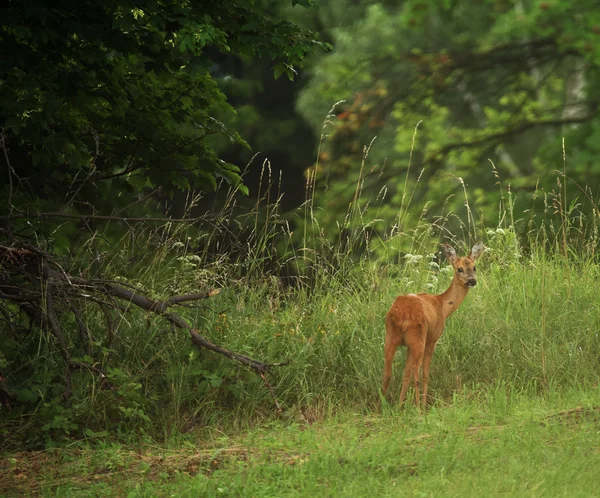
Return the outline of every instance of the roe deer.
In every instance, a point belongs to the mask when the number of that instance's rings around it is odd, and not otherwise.
[[[486,248],[480,241],[471,250],[468,256],[461,258],[457,257],[455,250],[448,244],[443,244],[444,252],[454,269],[454,276],[450,286],[443,294],[433,295],[425,293],[398,296],[386,316],[386,331],[384,351],[384,372],[382,392],[385,398],[391,379],[393,359],[398,346],[406,346],[408,351],[400,395],[400,404],[404,402],[411,377],[415,384],[415,401],[418,408],[420,406],[419,383],[421,366],[423,369],[423,382],[422,405],[426,408],[429,374],[432,357],[436,344],[443,332],[446,320],[460,305],[466,296],[470,288],[476,285],[476,269],[475,262]]]

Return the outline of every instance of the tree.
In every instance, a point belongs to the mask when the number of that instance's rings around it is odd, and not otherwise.
[[[378,215],[412,225],[427,202],[429,213],[437,217],[451,209],[466,217],[462,181],[468,184],[470,199],[488,221],[497,219],[497,210],[503,194],[496,185],[498,179],[511,185],[513,193],[533,193],[538,179],[549,194],[556,179],[555,169],[563,169],[561,137],[566,137],[567,172],[576,183],[594,188],[600,183],[600,168],[593,162],[600,125],[598,113],[600,17],[596,2],[493,0],[475,3],[464,0],[408,0],[404,2],[363,2],[366,14],[350,24],[333,30],[335,50],[312,67],[312,79],[299,100],[298,108],[316,130],[322,130],[323,118],[334,102],[343,100],[330,120],[316,169],[318,180],[330,179],[323,200],[327,217],[323,216],[322,225],[342,217],[355,195],[358,180],[364,199],[381,202],[381,195],[386,196]],[[377,135],[361,178],[357,179],[362,150]],[[594,196],[588,191],[578,193],[579,197]],[[406,218],[408,199],[413,201]]]
[[[165,195],[180,189],[210,190],[222,179],[244,192],[238,167],[223,160],[217,150],[223,143],[245,145],[245,141],[228,126],[236,112],[217,84],[221,54],[265,60],[274,75],[292,77],[308,52],[327,47],[313,33],[264,10],[252,0],[209,2],[142,1],[104,2],[61,0],[51,5],[29,0],[9,0],[0,25],[1,54],[0,85],[3,101],[0,113],[0,148],[5,166],[0,187],[7,200],[0,215],[0,337],[0,402],[16,402],[10,418],[35,411],[37,427],[22,439],[38,445],[46,436],[83,430],[82,418],[95,410],[84,406],[85,393],[97,389],[115,420],[150,420],[145,410],[156,410],[158,396],[148,393],[160,384],[160,393],[180,363],[166,355],[157,375],[144,375],[144,381],[131,381],[142,370],[116,350],[131,351],[128,341],[137,346],[137,333],[144,334],[145,345],[167,340],[171,352],[194,362],[194,396],[198,396],[235,374],[204,358],[179,336],[150,332],[155,325],[147,317],[156,314],[186,334],[196,349],[211,350],[255,372],[274,395],[265,373],[273,366],[213,343],[194,324],[203,320],[201,307],[189,303],[216,295],[214,273],[201,282],[177,251],[181,239],[190,241],[191,221],[131,216],[132,194],[144,192],[144,199],[160,188]],[[59,217],[34,223],[30,211],[60,211]],[[125,316],[139,325],[117,335],[117,326]],[[311,0],[293,0],[278,3],[311,7]],[[151,276],[150,286],[138,285],[146,274]],[[127,218],[112,215],[120,209]],[[198,294],[198,287],[213,289]],[[76,221],[63,225],[64,218]]]
[[[264,161],[269,160],[271,173],[278,190],[285,193],[281,200],[283,210],[293,209],[301,203],[304,196],[303,189],[298,187],[298,183],[303,184],[304,169],[314,160],[315,137],[313,131],[295,110],[295,103],[299,92],[307,81],[304,69],[298,69],[289,75],[282,75],[278,78],[273,78],[273,65],[271,61],[238,54],[220,54],[215,78],[227,100],[237,111],[228,122],[248,141],[251,147],[233,146],[223,140],[216,146],[217,153],[226,160],[235,164],[246,165],[251,161],[251,166],[245,169],[244,182],[250,190],[250,195],[239,202],[254,205],[257,199],[253,196],[261,196],[265,192],[259,192],[259,186],[264,187],[260,179]],[[289,19],[296,24],[303,24],[305,15],[313,15],[319,9],[298,9],[284,3],[267,0],[257,0],[255,5],[271,16]],[[206,202],[212,204],[213,199],[207,197]],[[313,31],[318,31],[315,26],[308,26]]]
[[[88,207],[103,208],[111,207],[129,194],[145,187],[162,188],[167,195],[178,189],[198,188],[209,191],[221,177],[244,190],[240,182],[239,167],[221,160],[213,148],[217,137],[233,144],[245,144],[242,138],[226,124],[234,112],[215,81],[214,59],[221,53],[258,57],[269,61],[276,75],[286,73],[291,76],[307,54],[324,46],[314,33],[282,19],[266,15],[250,0],[214,2],[177,2],[166,0],[147,2],[113,1],[101,2],[62,0],[53,4],[24,0],[9,0],[0,25],[2,64],[0,71],[2,142],[8,170],[0,185],[13,203],[11,209],[58,207],[83,199]],[[290,4],[311,7],[312,0],[293,0]]]

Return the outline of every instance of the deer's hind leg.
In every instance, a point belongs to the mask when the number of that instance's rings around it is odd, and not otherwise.
[[[411,379],[415,382],[415,403],[418,408],[420,405],[420,373],[423,360],[425,345],[425,341],[424,328],[420,325],[412,327],[406,331],[405,340],[408,349],[407,354],[406,366],[404,370],[402,386],[400,396],[400,405],[405,401],[407,392]]]
[[[397,338],[387,334],[386,335],[384,350],[384,372],[382,390],[384,397],[387,393],[392,376],[392,366],[394,357],[398,346],[400,342]]]
[[[386,324],[386,333],[384,349],[384,368],[382,390],[382,394],[385,398],[389,387],[392,376],[392,367],[395,354],[400,343],[400,337],[398,334],[394,334],[394,330],[389,329],[393,326]],[[381,408],[381,401],[379,398],[377,406],[379,412]]]

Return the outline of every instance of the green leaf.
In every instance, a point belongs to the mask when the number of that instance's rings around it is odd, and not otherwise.
[[[26,388],[16,389],[15,394],[16,400],[20,403],[27,403],[36,402],[38,399],[38,395]]]
[[[13,48],[5,54],[0,74],[3,93],[3,127],[13,156],[14,178],[53,178],[49,181],[21,182],[12,201],[27,203],[40,198],[59,206],[74,193],[73,205],[109,212],[128,203],[132,191],[161,186],[166,194],[191,188],[186,177],[191,163],[203,173],[197,186],[208,190],[216,188],[216,174],[221,170],[217,150],[222,139],[238,144],[246,144],[231,127],[237,117],[218,85],[214,68],[223,61],[223,55],[281,60],[274,70],[277,79],[285,72],[289,79],[294,77],[292,64],[298,65],[307,54],[321,49],[317,34],[285,20],[278,9],[267,10],[259,2],[157,3],[143,0],[133,8],[108,4],[58,4],[51,9],[28,9],[18,0],[3,10],[4,18],[10,20],[2,33],[3,44]],[[82,171],[93,163],[96,171],[88,178]],[[5,174],[0,183],[6,192],[9,186]],[[312,6],[312,1],[302,0],[293,4]],[[27,61],[27,70],[21,69],[23,61]],[[52,53],[51,64],[46,56]],[[212,117],[218,114],[220,123]]]
[[[285,64],[283,63],[277,63],[273,68],[274,79],[278,79],[285,72],[287,72],[287,68]]]

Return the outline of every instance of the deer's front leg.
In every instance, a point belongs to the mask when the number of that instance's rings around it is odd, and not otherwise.
[[[427,403],[428,385],[430,368],[432,359],[436,344],[434,343],[427,343],[425,349],[424,353],[423,370],[423,382],[422,405],[425,410],[427,407]]]

